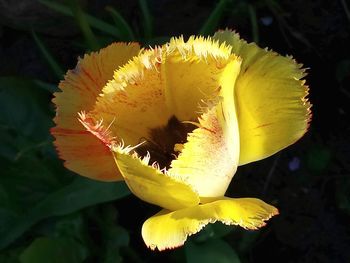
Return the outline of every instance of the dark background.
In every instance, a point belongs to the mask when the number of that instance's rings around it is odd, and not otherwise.
[[[278,0],[249,1],[245,0],[195,1],[164,0],[92,1],[70,1],[0,0],[0,255],[0,262],[48,263],[53,262],[258,262],[275,260],[279,262],[350,262],[350,149],[349,138],[350,20],[349,1],[343,0],[326,1]],[[145,219],[157,212],[158,208],[140,201],[131,195],[123,183],[109,184],[90,181],[67,171],[57,157],[49,131],[53,124],[54,108],[51,102],[52,95],[64,73],[75,66],[78,56],[105,46],[114,41],[138,41],[145,46],[164,43],[172,36],[199,34],[208,35],[226,27],[237,30],[246,41],[255,41],[262,47],[267,47],[284,55],[291,55],[308,69],[307,83],[310,87],[310,99],[313,105],[313,118],[309,132],[294,145],[267,159],[240,167],[227,194],[234,197],[257,197],[278,207],[281,214],[270,220],[265,228],[258,231],[249,231],[215,224],[207,227],[197,235],[191,237],[184,247],[172,251],[154,252],[146,249],[141,237],[141,226]]]

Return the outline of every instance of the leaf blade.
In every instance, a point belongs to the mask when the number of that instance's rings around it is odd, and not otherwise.
[[[93,181],[82,177],[78,177],[68,185],[49,195],[42,201],[32,209],[30,211],[27,215],[20,216],[17,221],[11,222],[11,226],[8,227],[4,227],[2,233],[0,233],[0,250],[14,241],[34,224],[48,217],[66,215],[87,207],[101,203],[115,200],[123,197],[129,194],[127,187],[122,182],[116,183],[108,183]]]

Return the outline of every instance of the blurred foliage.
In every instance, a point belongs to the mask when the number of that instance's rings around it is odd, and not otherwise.
[[[350,258],[350,179],[349,106],[350,54],[348,50],[350,30],[349,4],[346,0],[332,1],[220,0],[216,1],[144,0],[115,1],[109,0],[94,1],[2,0],[0,6],[0,160],[1,167],[0,188],[0,263],[99,262],[107,263],[124,262],[257,262],[273,259],[283,262],[348,262]],[[307,80],[310,86],[314,117],[309,133],[300,141],[280,154],[260,162],[241,167],[229,189],[228,195],[240,197],[258,197],[279,207],[280,215],[270,221],[266,227],[258,231],[248,231],[216,223],[208,226],[198,234],[191,237],[184,247],[164,252],[152,252],[146,248],[141,238],[141,225],[146,218],[157,212],[157,208],[133,198],[124,183],[101,183],[80,177],[65,169],[55,151],[49,131],[53,124],[54,111],[51,99],[64,72],[76,64],[77,57],[115,41],[138,41],[146,46],[165,43],[172,35],[211,34],[219,28],[234,28],[246,39],[271,48],[283,54],[291,54],[309,69]]]

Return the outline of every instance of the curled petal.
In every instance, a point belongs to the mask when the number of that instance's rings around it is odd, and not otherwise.
[[[150,129],[166,125],[171,115],[166,106],[161,77],[159,71],[162,59],[162,52],[161,48],[154,48],[156,49],[146,50],[122,67],[115,71],[114,75],[111,81],[103,88],[101,96],[99,96],[93,110],[88,114],[96,120],[102,119],[106,122],[109,123],[115,120],[114,124],[110,127],[113,135],[123,139],[126,144],[135,145],[141,142],[143,138],[148,138]]]
[[[238,225],[246,229],[255,230],[265,225],[265,221],[278,214],[278,210],[274,207],[258,199],[252,198],[240,198],[236,199],[223,197],[222,199],[209,203],[183,209],[172,212],[167,210],[163,210],[149,219],[143,224],[142,231],[142,235],[146,245],[152,249],[156,249],[161,250],[173,248],[183,245],[187,237],[200,231],[205,225],[219,221],[228,225]]]
[[[302,65],[298,64],[290,57],[281,56],[274,52],[259,48],[255,43],[248,43],[240,39],[238,34],[228,30],[217,32],[213,37],[222,43],[226,43],[232,47],[232,52],[242,58],[242,65],[240,74],[237,79],[234,95],[237,103],[236,107],[238,119],[240,136],[240,165],[259,160],[265,158],[290,145],[296,141],[307,131],[311,117],[310,104],[306,97],[308,93],[308,88],[302,79],[305,75],[305,70],[301,69]]]
[[[199,115],[199,106],[204,106],[202,101],[208,101],[217,96],[221,84],[220,79],[226,66],[232,59],[230,47],[224,44],[220,44],[210,38],[196,37],[191,37],[185,42],[181,36],[180,38],[172,38],[166,46],[166,58],[161,69],[161,73],[165,88],[165,96],[168,107],[177,118],[182,121],[195,120]]]
[[[239,156],[239,135],[237,119],[235,108],[234,99],[232,95],[235,82],[235,76],[237,76],[240,68],[240,60],[235,56],[225,67],[219,79],[219,89],[217,93],[218,101],[216,101],[216,105],[211,108],[199,118],[199,127],[189,134],[181,152],[177,159],[172,161],[169,171],[173,176],[177,176],[190,183],[198,192],[201,197],[216,197],[224,195],[237,167]]]
[[[141,159],[135,154],[129,154],[134,148],[124,148],[120,146],[115,146],[113,149],[114,157],[118,167],[123,177],[129,188],[136,196],[145,201],[170,210],[175,210],[199,204],[199,198],[197,193],[186,183],[171,177],[164,171],[159,170],[159,167],[155,164],[149,165],[149,155]]]
[[[51,133],[56,139],[54,143],[58,151],[59,155],[65,162],[65,166],[69,169],[84,176],[99,180],[108,181],[113,181],[122,179],[116,168],[112,155],[108,146],[97,138],[82,125],[78,119],[78,112],[85,110],[91,110],[95,103],[97,97],[106,83],[113,75],[114,70],[125,63],[139,52],[139,44],[133,44],[115,43],[97,52],[92,53],[79,60],[78,64],[74,70],[69,70],[64,79],[59,86],[62,92],[56,92],[53,101],[56,106],[56,115],[55,119],[56,127],[52,128]]]
[[[116,122],[111,128],[113,134],[123,139],[126,144],[134,145],[140,143],[142,138],[149,138],[150,130],[166,126],[169,120],[174,116],[181,121],[187,121],[194,120],[200,116],[200,107],[203,102],[210,100],[217,96],[222,73],[232,57],[229,46],[201,37],[192,37],[186,42],[181,38],[174,38],[166,45],[149,50],[145,50],[138,56],[115,72],[113,79],[104,87],[103,92],[98,99],[93,111],[88,113],[96,120],[103,119],[109,123],[116,117]]]

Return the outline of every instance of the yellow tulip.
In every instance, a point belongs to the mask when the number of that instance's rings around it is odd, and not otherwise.
[[[151,49],[140,49],[138,44],[119,43],[110,45],[99,52],[84,56],[73,71],[69,71],[60,85],[61,92],[55,94],[54,102],[57,106],[56,125],[52,130],[58,152],[68,168],[82,175],[98,180],[111,181],[124,180],[133,194],[145,201],[159,206],[163,209],[143,224],[142,235],[146,245],[152,249],[162,250],[183,245],[189,235],[199,232],[205,225],[218,221],[230,225],[238,225],[247,229],[256,229],[264,225],[266,220],[279,213],[276,208],[258,199],[252,198],[229,198],[224,195],[238,166],[265,158],[295,142],[306,132],[311,114],[304,78],[304,71],[291,57],[284,57],[240,39],[236,33],[227,30],[218,32],[212,38],[191,37],[186,41],[181,38],[173,38],[165,45]]]

